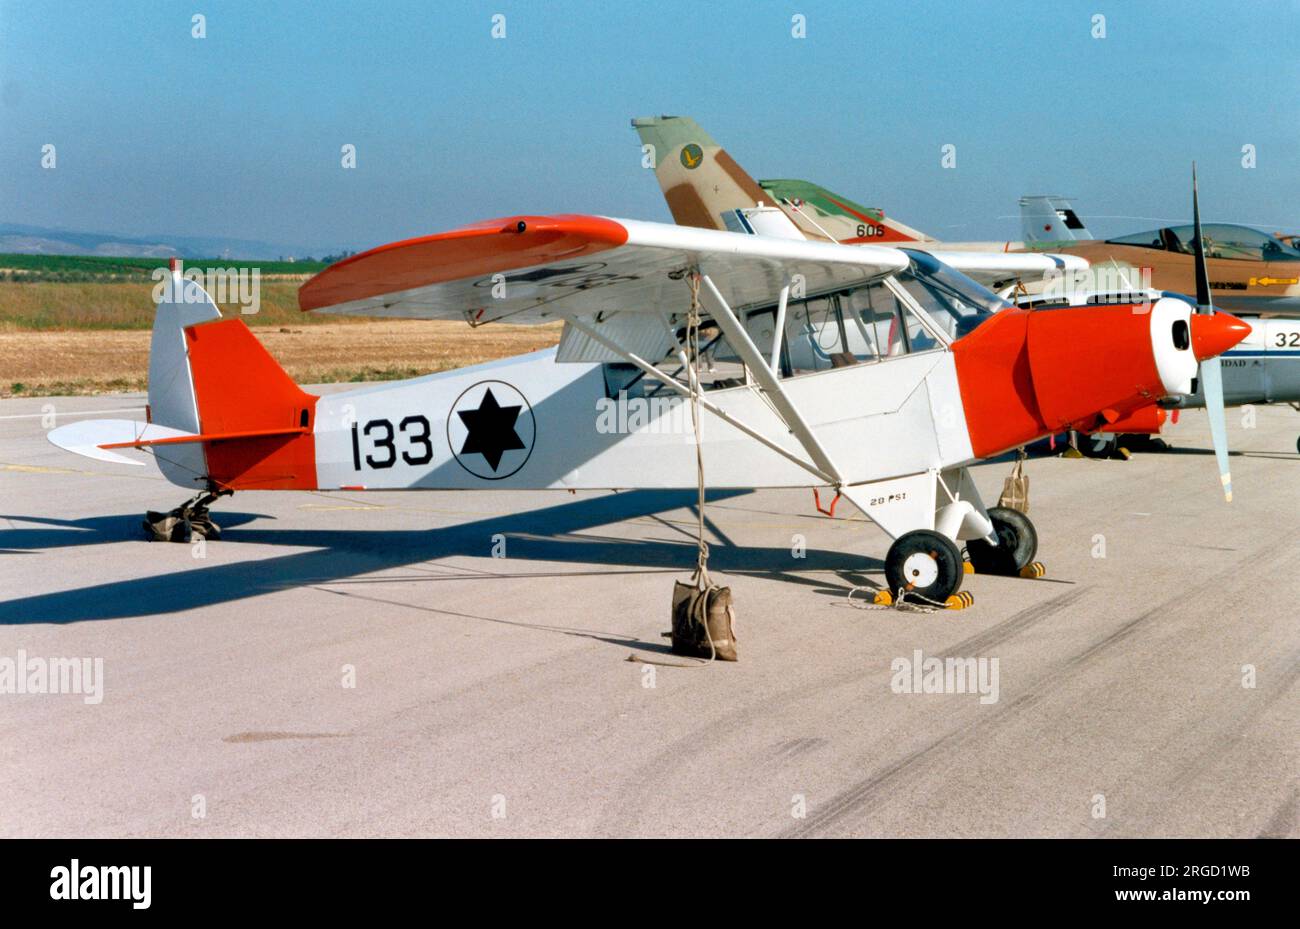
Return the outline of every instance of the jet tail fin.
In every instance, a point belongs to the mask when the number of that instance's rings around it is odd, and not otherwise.
[[[866,207],[810,181],[793,179],[760,180],[760,185],[772,200],[792,215],[796,222],[806,227],[810,225],[828,238],[841,243],[870,244],[936,241],[930,236],[887,216],[882,209]]]
[[[644,165],[652,165],[675,222],[680,225],[719,230],[728,229],[723,213],[730,211],[752,208],[767,198],[762,189],[692,118],[675,116],[633,118],[632,123],[643,143]]]
[[[1023,196],[1019,202],[1021,214],[1023,239],[1027,243],[1072,241],[1092,239],[1093,237],[1072,207],[1072,199],[1053,195]]]

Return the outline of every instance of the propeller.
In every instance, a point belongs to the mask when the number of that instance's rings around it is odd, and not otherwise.
[[[1218,353],[1199,361],[1199,381],[1204,395],[1209,418],[1213,446],[1226,502],[1232,501],[1232,486],[1229,465],[1221,365]],[[1212,318],[1215,314],[1209,282],[1199,210],[1196,167],[1194,162],[1192,171],[1193,193],[1193,217],[1194,233],[1193,244],[1195,267],[1197,314]],[[1202,324],[1201,329],[1209,328]]]

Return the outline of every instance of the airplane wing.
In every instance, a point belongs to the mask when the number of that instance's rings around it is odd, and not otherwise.
[[[948,251],[922,248],[927,252],[946,264],[985,285],[995,289],[999,286],[1019,279],[1029,282],[1040,280],[1052,272],[1081,271],[1088,268],[1089,262],[1080,256],[1066,254],[952,250]]]
[[[773,302],[788,276],[802,276],[803,292],[810,294],[868,281],[906,268],[908,257],[893,249],[778,238],[584,215],[514,216],[486,221],[440,234],[388,244],[337,262],[303,284],[299,291],[300,309],[372,316],[466,320],[475,325],[495,320],[537,324],[566,317],[619,311],[633,313],[683,313],[689,309],[690,292],[682,276],[693,265],[711,278],[733,308]]]

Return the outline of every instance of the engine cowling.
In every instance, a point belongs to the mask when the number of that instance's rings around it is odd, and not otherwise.
[[[1040,437],[1073,429],[1083,432],[1142,432],[1142,423],[1158,432],[1156,402],[1165,397],[1188,392],[1199,361],[1223,352],[1244,338],[1250,327],[1226,313],[1197,314],[1187,301],[1165,296],[1152,304],[1089,305],[1031,310],[1005,309],[953,345],[959,383],[973,450],[979,458],[995,455]]]
[[[1121,417],[1109,422],[1097,431],[1109,434],[1135,434],[1154,435],[1160,433],[1168,415],[1165,409],[1154,405],[1140,408],[1127,416]]]

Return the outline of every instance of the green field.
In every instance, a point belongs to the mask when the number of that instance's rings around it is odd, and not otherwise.
[[[168,258],[136,258],[0,254],[0,331],[147,329],[153,325],[155,270],[168,268]],[[184,268],[202,271],[212,268],[257,271],[260,279],[261,307],[255,315],[242,315],[238,305],[224,304],[219,307],[225,315],[241,315],[247,324],[257,326],[312,325],[331,320],[324,314],[302,314],[297,307],[297,289],[307,278],[328,266],[324,262],[250,261],[196,259],[184,261]]]
[[[91,256],[61,256],[18,254],[0,254],[0,279],[27,282],[98,282],[148,280],[155,269],[169,267],[169,258],[130,258]],[[313,275],[328,266],[322,261],[258,261],[208,258],[184,260],[184,267],[201,269],[214,268],[258,269],[261,275]]]

